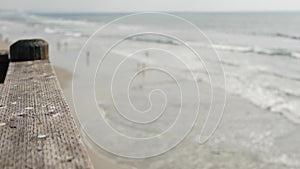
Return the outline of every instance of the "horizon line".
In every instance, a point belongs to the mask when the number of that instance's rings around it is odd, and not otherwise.
[[[47,11],[33,10],[26,10],[10,9],[0,8],[0,11],[16,11],[34,13],[58,13],[56,14],[62,13],[66,14],[70,13],[79,13],[83,14],[96,13],[108,13],[106,14],[113,13],[135,13],[152,12],[156,12],[175,13],[296,13],[300,12],[300,10],[220,10],[210,11],[206,10],[198,11],[192,11],[176,10],[172,10],[150,11],[146,10],[142,11],[57,11],[51,10]]]

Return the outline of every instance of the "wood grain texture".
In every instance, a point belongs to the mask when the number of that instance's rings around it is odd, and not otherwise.
[[[0,106],[0,168],[3,169],[53,169],[88,169],[93,168],[85,148],[83,144],[74,120],[63,94],[55,74],[48,60],[35,60],[37,61],[15,62],[11,62],[9,66],[5,82],[1,91]]]

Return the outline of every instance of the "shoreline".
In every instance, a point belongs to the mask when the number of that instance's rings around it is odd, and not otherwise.
[[[176,168],[176,166],[189,166],[192,168],[197,168],[188,161],[184,161],[185,157],[189,154],[196,153],[189,158],[197,158],[199,166],[201,163],[203,168],[211,165],[216,167],[220,165],[224,168],[235,168],[238,160],[240,168],[247,168],[248,164],[252,164],[256,168],[274,168],[281,166],[298,165],[296,158],[299,153],[295,150],[291,151],[291,145],[300,148],[298,145],[294,145],[289,143],[296,143],[300,138],[296,133],[298,126],[290,122],[279,113],[275,113],[257,106],[248,100],[233,94],[227,93],[227,100],[224,115],[217,130],[206,144],[200,145],[194,140],[199,137],[205,117],[198,117],[196,125],[186,139],[177,147],[161,156],[154,157],[148,160],[136,161],[132,160],[128,160],[105,154],[107,153],[100,154],[113,160],[114,159],[119,163],[138,168],[159,168],[165,166],[168,168]],[[115,112],[110,95],[109,90],[105,88],[97,88],[96,93],[99,102],[102,102],[101,106],[105,109],[105,113],[114,126],[118,127],[118,120],[116,120],[113,115]],[[148,80],[157,80],[158,75],[147,74],[147,80],[143,81],[137,81],[137,86],[141,86],[138,93],[131,98],[133,102],[138,101],[145,89],[162,83],[147,83]],[[102,70],[106,75],[101,77],[101,83],[96,83],[100,86],[106,86],[113,68],[110,66],[124,58],[121,56],[113,56],[110,61],[111,65],[102,65]],[[203,96],[203,103],[200,112],[204,112],[208,107],[209,103],[207,98],[209,95],[208,90],[209,86],[204,82],[199,82],[199,88]],[[137,64],[132,59],[131,62],[123,65],[126,71],[122,71],[122,76],[126,77],[136,69],[131,66]],[[162,87],[168,88],[172,87],[172,83],[163,83]],[[86,87],[83,85],[80,91],[85,93]],[[169,107],[176,109],[176,105]],[[281,162],[274,162],[282,158]],[[216,93],[220,93],[217,88]],[[91,145],[92,148],[97,145]],[[113,123],[114,119],[117,123]],[[209,125],[213,125],[211,121]],[[121,83],[120,86],[125,85]],[[176,157],[175,161],[172,159]]]
[[[248,164],[253,165],[253,168],[273,168],[286,165],[290,167],[295,163],[295,166],[298,166],[297,156],[300,149],[300,145],[294,145],[300,138],[297,133],[298,125],[291,124],[288,120],[282,117],[281,114],[274,113],[256,106],[244,98],[227,93],[228,96],[224,116],[218,129],[211,139],[205,144],[199,145],[194,141],[200,132],[202,123],[195,127],[188,137],[177,147],[164,155],[151,158],[152,159],[137,162],[133,160],[119,159],[104,152],[98,152],[97,147],[90,142],[84,134],[81,134],[83,140],[91,158],[95,168],[115,169],[132,168],[146,168],[151,166],[152,168],[169,166],[164,168],[175,168],[183,165],[187,166],[191,165],[189,161],[185,161],[187,154],[191,158],[197,158],[197,163],[204,168],[210,168],[209,165],[217,167],[222,164],[224,168],[235,168],[237,161],[242,168],[246,168]],[[75,115],[72,99],[71,82],[73,73],[61,67],[53,66],[57,75],[57,77],[73,113]],[[101,96],[101,99],[108,100],[110,95],[107,90],[99,90],[97,94]],[[206,93],[207,84],[200,82],[202,92]],[[111,114],[114,112],[108,104],[106,114]],[[153,85],[142,82],[139,85],[143,86],[147,85],[151,87]],[[86,89],[84,85],[79,91],[84,93]],[[111,72],[109,65],[105,70],[107,73]],[[126,70],[132,70],[129,64]],[[165,84],[168,88],[171,84]],[[178,158],[173,161],[174,156]],[[126,71],[121,74],[126,75]],[[106,82],[105,78],[101,81]],[[206,102],[204,106],[209,105]],[[114,57],[113,61],[117,61]],[[139,99],[137,97],[132,99]]]

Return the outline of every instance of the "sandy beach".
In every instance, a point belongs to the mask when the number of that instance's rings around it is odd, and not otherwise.
[[[119,163],[140,168],[158,169],[162,167],[169,169],[186,167],[187,168],[224,168],[228,169],[239,168],[251,169],[249,168],[263,169],[286,168],[299,166],[300,164],[297,158],[300,148],[296,143],[300,141],[300,137],[297,133],[299,126],[290,122],[280,114],[275,114],[267,109],[263,109],[244,99],[237,95],[227,94],[226,106],[221,124],[209,141],[204,144],[198,144],[197,139],[201,130],[205,116],[199,115],[195,126],[186,139],[175,148],[164,154],[153,158],[137,160],[117,157],[97,148],[92,150],[99,156],[103,154],[110,159],[113,159]],[[172,90],[174,84],[169,82],[167,78],[162,77],[159,73],[146,73],[144,80],[143,77],[137,78],[137,81],[132,88],[136,92],[131,98],[133,103],[138,102],[150,89],[159,86],[165,90]],[[106,117],[117,129],[122,130],[124,126],[129,128],[136,132],[131,126],[131,124],[120,124],[120,121],[113,115],[116,113],[110,93],[109,89],[105,88],[100,88],[96,94],[102,105],[98,105],[105,110]],[[209,106],[209,84],[200,81],[198,83],[202,101],[199,112],[206,112]],[[114,63],[119,63],[123,56],[113,55],[107,65],[103,65],[102,70],[106,76],[102,76],[102,82],[100,86],[105,86],[105,83],[109,81]],[[123,66],[126,71],[122,71],[122,77],[126,77],[136,71],[132,65],[138,65],[138,61],[132,60]],[[87,139],[86,141],[89,147],[97,146]],[[172,105],[168,108],[172,111],[177,109],[177,105]],[[172,94],[168,99],[172,103],[176,102]],[[82,94],[89,91],[86,88],[82,87]],[[193,100],[190,100],[190,103],[185,105],[192,105],[197,103]],[[220,89],[215,89],[215,93],[221,93]],[[116,140],[112,145],[118,144],[118,140]],[[192,161],[198,161],[193,164]],[[160,104],[156,102],[152,104]],[[98,132],[96,128],[94,132]]]
[[[96,152],[93,146],[88,143],[87,138],[86,139],[84,135],[83,137],[83,141],[86,143],[86,147],[87,149],[89,154],[94,166],[95,166],[95,169],[130,169],[130,167],[127,167],[123,165],[118,164],[111,159],[110,159],[107,157]],[[75,116],[74,109],[72,102],[72,97],[70,89],[72,81],[72,76],[73,74],[65,69],[60,67],[53,67],[54,69],[60,84],[62,88],[66,98],[73,113]]]
[[[76,60],[86,40],[93,32],[118,15],[112,14],[79,14],[75,15],[55,14],[50,15],[39,14],[21,15],[12,13],[10,17],[3,16],[4,20],[0,24],[4,37],[15,40],[25,37],[33,38],[38,37],[48,41],[50,49],[50,58],[67,101],[75,117],[79,114],[81,124],[77,121],[83,139],[96,169],[162,169],[192,169],[196,168],[215,169],[300,169],[300,124],[299,106],[300,62],[298,26],[292,23],[300,23],[300,15],[291,13],[265,14],[248,14],[243,13],[227,14],[177,13],[196,23],[214,43],[213,48],[219,53],[226,78],[226,87],[218,84],[221,73],[212,68],[210,74],[218,79],[211,83],[205,78],[206,74],[199,63],[197,57],[187,54],[175,40],[157,36],[145,36],[129,39],[113,49],[99,67],[99,60],[113,44],[127,35],[130,30],[144,31],[144,21],[154,21],[149,27],[165,30],[171,34],[179,32],[184,34],[183,39],[199,50],[203,56],[207,56],[208,65],[215,66],[221,64],[206,53],[210,46],[197,39],[196,33],[187,29],[182,29],[182,24],[175,22],[165,22],[156,18],[134,19],[128,23],[117,24],[115,29],[108,29],[97,36],[81,53],[81,59],[76,66],[77,71],[73,79],[73,72]],[[111,125],[118,133],[137,138],[146,138],[158,135],[173,125],[182,107],[185,113],[179,124],[192,124],[187,119],[194,109],[194,105],[199,105],[199,113],[195,125],[182,142],[168,151],[158,156],[142,159],[124,158],[103,149],[112,147],[118,150],[126,150],[129,154],[141,150],[155,152],[160,146],[167,147],[173,143],[172,139],[181,134],[181,128],[177,128],[173,134],[168,135],[168,142],[164,140],[157,144],[138,145],[134,142],[127,144],[100,125],[104,124],[103,119]],[[211,132],[202,132],[210,105],[211,95],[210,84],[217,84],[213,87],[216,101],[212,109],[223,105],[222,99],[224,90],[226,91],[226,103],[222,120],[216,131],[205,144],[199,144],[199,136],[208,136]],[[161,118],[148,124],[133,122],[138,117],[145,121],[149,120],[132,109],[133,105],[141,110],[146,110],[150,107],[161,108],[164,102],[164,95],[159,92],[152,92],[155,88],[166,92],[168,104],[163,115],[157,115],[157,109],[145,113],[154,114]],[[178,88],[175,81],[161,72],[153,71],[136,73],[147,66],[163,68],[174,72],[177,82],[180,83],[185,95],[183,105],[179,101]],[[179,56],[193,68],[187,70],[165,52],[140,52],[149,47],[171,52]],[[188,74],[189,70],[193,71],[200,78],[195,81],[199,89],[191,88]],[[218,114],[208,120],[208,127],[213,127],[218,118]],[[190,96],[197,92],[201,96],[200,101]],[[125,59],[138,50],[140,53],[136,53],[136,58]],[[107,147],[95,144],[95,140],[106,144]],[[76,95],[72,94],[72,79],[76,87],[74,91]],[[261,22],[261,18],[268,18],[268,23]],[[76,114],[73,101],[75,97],[77,114]],[[117,78],[112,84],[112,78],[115,74]],[[6,48],[8,44],[0,43],[2,47]],[[82,129],[88,129],[89,137]],[[132,84],[128,85],[128,80],[132,80]],[[24,15],[29,21],[24,21]],[[286,25],[291,25],[288,30]]]
[[[227,103],[222,121],[218,129],[211,139],[207,143],[202,145],[198,144],[196,139],[201,131],[202,124],[204,119],[199,118],[197,124],[187,138],[174,149],[163,155],[147,159],[138,160],[126,159],[115,156],[102,150],[89,139],[83,135],[84,141],[96,169],[100,169],[151,168],[161,168],[162,164],[168,169],[177,168],[180,166],[187,166],[187,168],[226,168],[230,169],[235,168],[259,168],[263,169],[270,168],[285,168],[286,165],[295,167],[300,165],[296,158],[300,153],[300,147],[294,148],[299,145],[294,143],[300,142],[300,138],[297,133],[299,126],[291,123],[279,114],[275,114],[267,110],[263,110],[246,100],[234,95],[228,95],[227,99]],[[172,88],[172,83],[167,82],[168,80],[156,74],[146,73],[147,80],[140,78],[135,85],[134,90],[138,91],[132,99],[133,102],[138,101],[145,92],[150,88],[161,85],[166,89]],[[71,88],[72,73],[61,67],[54,67],[56,73],[62,88],[72,110],[74,111]],[[104,109],[109,120],[114,121],[114,116],[115,110],[108,89],[104,88],[100,88],[96,94],[101,102],[100,107]],[[202,98],[204,101],[200,108],[200,112],[206,112],[209,104],[208,99],[208,84],[200,81],[199,84]],[[139,63],[133,60],[130,63],[125,65],[127,71],[122,72],[124,78],[137,70],[131,66]],[[104,74],[108,75],[113,71],[111,65],[103,65]],[[111,64],[118,63],[122,56],[114,55],[110,61]],[[106,76],[101,79],[104,84],[109,80],[110,76]],[[84,95],[87,90],[83,85],[80,92]],[[185,160],[188,156],[195,159],[196,163],[190,163],[194,160]],[[7,44],[2,43],[2,48],[7,48]],[[176,110],[176,104],[170,108]],[[118,120],[114,124],[118,126]],[[199,152],[195,154],[189,154],[193,152]],[[175,155],[177,160],[173,160]],[[96,128],[94,132],[98,132]]]

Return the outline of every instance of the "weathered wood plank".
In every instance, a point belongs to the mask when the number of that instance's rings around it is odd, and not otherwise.
[[[3,169],[17,168],[15,169],[28,168],[38,169],[41,168],[53,168],[60,169],[64,168],[71,169],[87,169],[92,168],[91,163],[81,139],[73,117],[64,97],[55,74],[48,60],[35,60],[37,61],[15,62],[11,62],[9,66],[6,78],[1,92],[0,103],[0,168]]]

